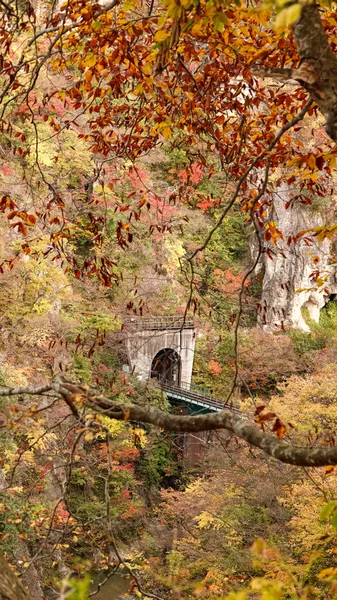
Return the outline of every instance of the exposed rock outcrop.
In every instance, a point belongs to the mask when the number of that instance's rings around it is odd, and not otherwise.
[[[331,264],[331,242],[328,238],[319,243],[315,237],[311,237],[311,242],[305,241],[309,236],[305,236],[295,243],[287,244],[290,237],[295,236],[298,232],[323,225],[323,217],[318,211],[314,211],[309,207],[300,203],[293,203],[286,210],[286,204],[290,202],[291,194],[286,182],[275,191],[272,211],[269,219],[276,222],[278,228],[283,234],[283,240],[278,239],[277,246],[270,244],[269,252],[264,252],[261,258],[259,267],[263,272],[262,294],[258,316],[258,326],[271,330],[281,327],[291,327],[300,329],[304,331],[311,331],[302,314],[302,308],[307,307],[310,317],[318,323],[321,308],[325,305],[329,298],[329,294],[337,293],[336,265]],[[316,285],[314,274],[319,270],[319,277],[325,281],[324,285]]]

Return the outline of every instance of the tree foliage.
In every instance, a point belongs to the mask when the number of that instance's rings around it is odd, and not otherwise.
[[[256,317],[259,281],[255,270],[263,253],[272,261],[280,252],[281,239],[291,251],[297,244],[332,239],[337,230],[334,222],[295,233],[287,241],[272,212],[274,195],[284,182],[291,192],[285,209],[326,199],[333,192],[336,157],[336,19],[333,5],[299,2],[244,3],[226,0],[135,0],[44,2],[16,2],[0,1],[0,209],[2,214],[0,258],[1,398],[0,429],[1,549],[19,572],[32,597],[41,599],[47,586],[61,598],[85,598],[88,592],[87,571],[124,569],[130,573],[135,594],[159,598],[143,586],[118,544],[146,536],[150,511],[156,503],[165,543],[170,538],[167,557],[141,556],[141,573],[164,594],[230,598],[335,597],[336,568],[331,557],[335,534],[334,471],[337,455],[333,433],[335,366],[325,366],[334,355],[333,309],[309,338],[295,332],[273,336],[254,330],[239,332],[240,325],[251,327]],[[193,315],[204,330],[197,346],[195,382],[224,397],[225,408],[218,414],[187,416],[170,412],[165,396],[151,383],[144,385],[121,370],[126,361],[119,333],[124,316],[154,313]],[[236,440],[244,470],[240,481],[222,473],[186,482],[180,471],[181,449],[165,432],[221,431],[217,448],[225,451]],[[255,494],[275,460],[306,469],[304,482],[298,472],[288,478],[279,464],[281,485],[263,511]],[[14,574],[1,559],[0,594],[26,595]],[[274,525],[282,550],[259,540],[253,547],[255,567],[247,557],[254,537],[262,537],[265,523]],[[244,412],[232,411],[235,393],[250,397]],[[320,572],[316,559],[301,560],[313,545],[327,567]],[[324,288],[327,279],[317,268],[312,274],[313,286]],[[259,465],[255,483],[250,481],[250,452]],[[323,497],[330,501],[328,514],[318,522]],[[252,236],[256,236],[252,258],[247,250]],[[182,489],[158,491],[169,482]],[[281,534],[281,521],[287,521],[287,535]],[[320,372],[308,374],[316,360]],[[286,545],[292,556],[282,558]],[[160,544],[152,538],[156,553]]]

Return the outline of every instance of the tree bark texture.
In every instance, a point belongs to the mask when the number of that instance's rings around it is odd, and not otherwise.
[[[8,564],[4,557],[0,555],[0,600],[29,600],[28,594],[18,578],[17,577],[14,572]]]
[[[115,419],[148,423],[168,431],[177,432],[196,432],[225,429],[252,446],[260,449],[268,455],[281,462],[298,466],[317,467],[332,465],[337,465],[337,447],[302,447],[294,446],[276,437],[266,433],[253,424],[248,422],[246,414],[238,415],[229,407],[225,406],[220,412],[203,415],[191,416],[172,415],[153,406],[147,405],[144,397],[144,405],[123,403],[116,402],[99,394],[94,388],[85,387],[59,377],[49,385],[41,387],[11,388],[0,388],[0,396],[11,396],[27,394],[32,395],[42,395],[45,390],[52,391],[64,401],[78,421],[88,427],[104,427],[99,424],[87,419],[82,412],[84,404],[91,414],[100,413]],[[78,411],[77,403],[82,414]]]
[[[300,64],[296,74],[296,79],[310,94],[312,98],[320,108],[326,120],[326,130],[329,136],[337,143],[337,58],[332,51],[321,18],[318,6],[315,4],[308,4],[303,7],[300,19],[294,26],[294,35],[300,59]]]
[[[293,446],[275,437],[264,432],[256,426],[250,423],[245,415],[239,416],[229,407],[224,407],[221,412],[195,416],[183,416],[170,414],[152,406],[146,406],[135,404],[120,404],[97,394],[93,391],[82,388],[75,384],[63,381],[58,381],[54,383],[54,388],[66,402],[75,416],[79,417],[75,403],[78,399],[85,403],[94,412],[102,413],[117,420],[137,421],[151,424],[168,431],[183,432],[199,432],[209,430],[226,429],[252,446],[260,449],[271,457],[284,463],[300,466],[313,467],[337,465],[337,448],[317,447],[301,447]]]
[[[314,3],[304,5],[299,19],[293,26],[294,37],[300,61],[298,68],[279,68],[251,69],[256,76],[269,77],[282,81],[293,79],[309,92],[311,99],[318,105],[326,120],[326,132],[333,141],[337,142],[337,57],[333,52],[329,44],[328,38],[322,22],[318,5]]]

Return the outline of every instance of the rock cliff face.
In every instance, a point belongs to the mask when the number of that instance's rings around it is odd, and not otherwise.
[[[303,204],[295,203],[286,210],[285,205],[290,199],[290,192],[286,183],[276,190],[270,220],[276,221],[278,229],[282,232],[284,240],[278,240],[278,246],[270,245],[271,254],[264,252],[261,258],[259,268],[264,272],[260,308],[258,316],[258,326],[271,330],[281,327],[290,328],[297,328],[308,332],[310,330],[302,315],[302,308],[307,307],[310,317],[318,323],[321,309],[329,299],[329,294],[337,293],[336,265],[331,264],[331,242],[327,239],[320,243],[314,238],[309,246],[303,238],[295,244],[288,245],[288,238],[295,235],[300,231],[319,226],[323,224],[322,216]],[[313,273],[319,270],[321,278],[326,279],[326,284],[319,287],[315,284]]]

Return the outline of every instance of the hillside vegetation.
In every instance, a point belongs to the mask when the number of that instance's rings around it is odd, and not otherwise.
[[[0,600],[20,600],[112,598],[107,582],[125,575],[128,598],[232,600],[323,600],[337,597],[337,506],[336,451],[337,303],[334,287],[335,267],[336,57],[337,24],[334,5],[305,2],[254,2],[194,0],[86,2],[82,0],[18,2],[0,2],[0,290]],[[128,326],[148,317],[173,317],[194,323],[196,337],[191,388],[224,404],[222,412],[201,411],[196,415],[171,404],[155,378],[143,379],[131,367],[125,340]],[[301,244],[310,248],[310,290],[326,298],[317,323],[305,307],[301,310],[308,332],[285,326],[263,327],[260,308],[267,262],[284,258],[285,271]],[[287,185],[286,219],[291,220],[299,209],[307,211],[313,226],[284,239],[283,223],[274,221],[275,196]],[[314,251],[318,243],[330,249],[326,266]],[[188,439],[199,447],[198,455],[188,456]],[[293,296],[308,290],[286,289]]]

